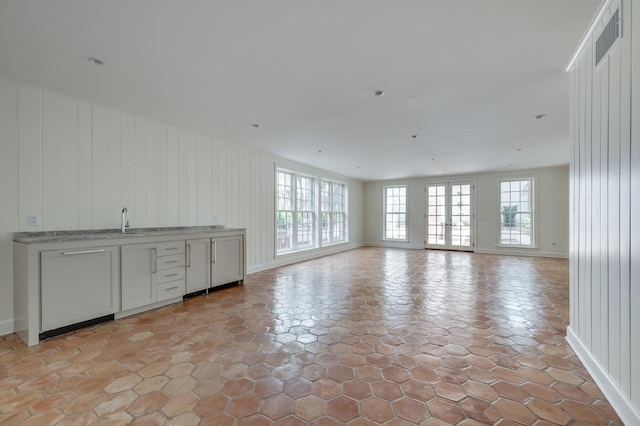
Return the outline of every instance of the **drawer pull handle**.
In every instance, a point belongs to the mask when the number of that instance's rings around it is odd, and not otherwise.
[[[179,261],[177,260],[173,259],[175,260],[166,261],[164,262],[165,264],[176,263]]]
[[[165,248],[165,251],[177,250],[180,248],[178,247],[167,247],[169,248]]]
[[[85,254],[96,253],[105,252],[105,249],[93,249],[91,250],[74,251],[68,252],[64,252],[61,254],[66,255],[72,255]]]
[[[165,289],[165,291],[169,291],[178,289],[178,286],[175,286]]]
[[[166,277],[171,277],[179,275],[178,273],[171,273],[173,274],[168,274],[164,276]]]

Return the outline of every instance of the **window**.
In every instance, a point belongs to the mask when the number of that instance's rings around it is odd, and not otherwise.
[[[534,243],[533,234],[533,187],[534,181],[531,177],[530,179],[512,180],[504,180],[500,182],[500,218],[501,223],[500,230],[500,244],[505,245],[527,247],[533,247]]]
[[[322,226],[321,230],[322,240],[322,244],[328,244],[346,241],[346,205],[345,201],[346,195],[346,185],[322,179],[321,182],[321,188],[320,192],[321,198],[321,206]]]
[[[276,231],[277,249],[278,253],[308,248],[315,246],[315,237],[314,182],[313,178],[297,175],[291,172],[277,171],[277,196]]]
[[[406,240],[406,185],[394,186],[385,187],[385,221],[384,238],[390,240]]]

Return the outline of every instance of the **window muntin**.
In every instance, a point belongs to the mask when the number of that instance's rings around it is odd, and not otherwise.
[[[406,185],[393,186],[385,187],[384,191],[385,209],[385,220],[384,239],[389,240],[407,240],[406,228],[407,204],[406,189]]]
[[[346,241],[346,204],[345,200],[346,194],[346,185],[322,179],[320,186],[320,190],[321,202],[320,200],[322,221],[321,226],[322,244],[331,244]]]
[[[534,181],[531,177],[527,179],[507,180],[500,181],[500,244],[509,246],[534,247],[534,232],[533,197]]]

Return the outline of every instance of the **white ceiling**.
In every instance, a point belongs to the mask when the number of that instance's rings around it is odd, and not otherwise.
[[[598,0],[233,0],[0,0],[0,75],[75,96],[352,177],[369,180],[450,174],[564,164],[569,162],[569,75],[562,70],[600,4]],[[107,65],[100,68],[87,61],[87,57],[101,58]],[[384,89],[385,95],[377,98],[371,92]],[[535,114],[548,114],[544,119],[534,120]]]

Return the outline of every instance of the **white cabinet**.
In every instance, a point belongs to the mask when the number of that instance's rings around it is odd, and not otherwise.
[[[159,302],[183,296],[185,293],[185,240],[174,241],[159,243],[157,246],[157,253],[155,269],[157,282],[156,301]]]
[[[210,246],[211,238],[201,238],[199,239],[191,239],[186,241],[186,292],[191,293],[203,290],[209,288],[211,283],[210,276],[211,269],[210,268]]]
[[[116,319],[178,301],[185,294],[232,282],[243,282],[245,274],[245,229],[220,229],[208,227],[183,228],[171,228],[140,232],[123,235],[119,232],[57,231],[53,233],[15,233],[13,247],[13,272],[14,332],[29,346],[39,343],[41,337],[48,337],[75,328],[112,317]]]
[[[185,294],[185,269],[184,240],[147,244],[122,245],[121,279],[122,295],[122,310],[128,310],[179,297]]]
[[[211,239],[211,286],[213,287],[238,281],[243,282],[245,274],[245,267],[244,262],[245,256],[244,239],[244,235],[235,235],[233,236],[215,237]]]
[[[122,310],[127,310],[155,303],[156,299],[156,257],[157,245],[153,243],[151,244],[139,244],[122,246],[121,251],[121,268]]]
[[[40,298],[41,314],[40,333],[114,314],[119,311],[118,247],[97,247],[74,250],[43,251],[40,258],[41,286]]]

